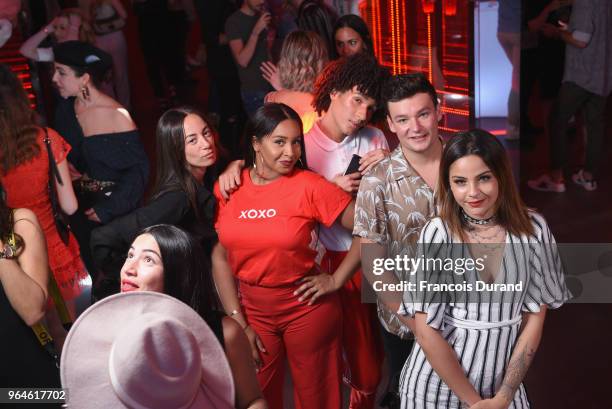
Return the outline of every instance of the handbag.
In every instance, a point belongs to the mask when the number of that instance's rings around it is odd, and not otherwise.
[[[63,211],[59,203],[55,183],[55,179],[61,185],[63,186],[63,182],[56,163],[52,150],[47,128],[44,128],[45,136],[44,141],[47,151],[49,164],[48,191],[51,204],[53,217],[57,232],[65,245],[69,245],[70,229],[68,221],[68,217]]]

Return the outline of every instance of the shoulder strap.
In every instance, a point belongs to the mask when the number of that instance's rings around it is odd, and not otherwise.
[[[59,173],[57,166],[51,147],[51,142],[49,138],[48,131],[46,127],[44,127],[45,136],[44,141],[45,145],[46,145],[49,162],[49,174],[50,178],[55,177],[59,184],[63,186],[63,182]]]
[[[31,327],[38,340],[40,344],[43,348],[52,358],[57,368],[59,368],[60,358],[58,353],[53,339],[45,325],[40,322]]]

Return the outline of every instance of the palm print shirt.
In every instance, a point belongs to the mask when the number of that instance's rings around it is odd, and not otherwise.
[[[413,258],[422,227],[437,213],[434,198],[434,192],[408,162],[404,156],[400,145],[387,157],[362,178],[357,196],[355,208],[355,218],[353,235],[370,240],[386,248],[388,259],[406,255]],[[378,316],[386,330],[403,338],[411,337],[409,329],[401,323],[395,313],[390,311],[378,300]],[[408,279],[404,271],[394,271],[400,281]]]

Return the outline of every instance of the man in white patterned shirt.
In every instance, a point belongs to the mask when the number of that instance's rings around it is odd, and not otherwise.
[[[372,280],[372,257],[394,258],[399,255],[413,256],[421,229],[429,219],[436,214],[434,194],[442,152],[442,141],[438,133],[438,123],[441,117],[436,90],[422,74],[404,74],[389,78],[383,89],[383,99],[386,103],[388,126],[399,138],[399,146],[385,159],[379,163],[362,179],[356,200],[354,235],[361,237],[362,267],[367,279]],[[378,293],[378,314],[382,326],[385,351],[390,367],[388,393],[382,404],[393,408],[400,403],[397,394],[397,384],[401,370],[412,348],[414,341],[411,331],[412,320],[396,315],[401,299],[402,292],[394,294]],[[395,275],[377,277],[392,282],[404,279],[401,272],[395,271]]]

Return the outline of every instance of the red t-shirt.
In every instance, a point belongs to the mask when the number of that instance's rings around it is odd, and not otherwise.
[[[232,194],[230,200],[226,201],[221,197],[218,182],[213,189],[218,202],[217,216],[215,223],[220,242],[227,250],[229,264],[238,279],[245,282],[266,287],[276,287],[292,284],[309,273],[315,264],[316,227],[317,221],[329,227],[337,218],[351,201],[351,196],[322,177],[312,172],[297,169],[290,175],[281,177],[265,185],[255,185],[251,180],[249,169],[244,169],[242,175],[242,186]]]

